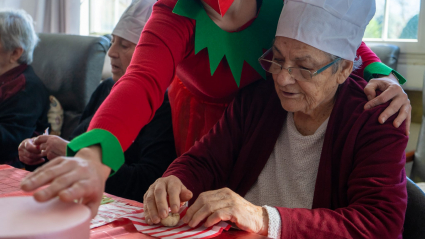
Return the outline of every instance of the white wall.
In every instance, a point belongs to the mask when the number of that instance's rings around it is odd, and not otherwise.
[[[405,89],[422,91],[423,87],[424,78],[425,72],[425,54],[405,54],[401,53],[400,56],[398,65],[397,69],[399,73],[403,75],[407,79],[407,83],[404,86]]]

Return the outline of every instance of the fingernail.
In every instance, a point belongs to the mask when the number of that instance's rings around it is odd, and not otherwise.
[[[385,117],[383,118],[382,119],[382,123],[385,123],[386,119]]]
[[[182,219],[182,220],[186,225],[188,223],[188,219],[185,215]]]
[[[25,179],[25,180],[21,182],[21,184],[23,187],[30,188],[32,187],[33,183],[31,179]]]
[[[173,212],[177,212],[179,209],[179,207],[175,204],[173,205],[172,205],[171,209]]]
[[[167,210],[163,209],[161,212],[162,217],[165,218],[168,216]]]
[[[147,223],[150,225],[152,225],[152,223],[151,219],[147,219]]]
[[[46,197],[46,193],[43,189],[42,191],[38,191],[37,194],[38,196],[44,199]]]
[[[61,195],[68,198],[69,196],[70,198],[71,192],[70,194],[69,190],[64,190],[66,191],[61,192]]]
[[[155,216],[152,218],[152,222],[155,223],[159,223],[160,220],[159,219],[157,216]]]
[[[366,105],[365,107],[367,110],[371,108],[371,106],[370,105]]]

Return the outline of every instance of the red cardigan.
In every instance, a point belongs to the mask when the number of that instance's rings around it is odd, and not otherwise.
[[[195,20],[177,15],[172,12],[177,0],[160,0],[154,5],[152,14],[144,29],[130,64],[125,74],[116,84],[108,97],[96,113],[91,122],[89,129],[100,128],[111,132],[119,141],[124,151],[129,147],[143,126],[147,124],[153,117],[155,112],[162,103],[165,91],[172,81],[176,74],[191,93],[202,100],[215,103],[229,103],[240,89],[262,78],[255,70],[245,63],[242,73],[240,88],[236,85],[226,60],[222,60],[213,76],[211,76],[207,49],[202,50],[195,56],[194,51],[194,38]],[[357,74],[362,76],[364,68],[373,62],[380,62],[379,58],[363,43],[357,53],[362,56],[363,62],[362,68]]]
[[[405,160],[404,152],[408,139],[405,135],[405,124],[398,129],[392,126],[393,116],[382,125],[378,123],[378,116],[389,104],[384,104],[369,110],[362,110],[367,99],[363,92],[365,81],[352,75],[338,90],[335,104],[328,123],[321,155],[314,195],[312,209],[294,209],[277,207],[282,219],[282,238],[401,238],[405,212],[407,204],[406,179],[404,168]],[[212,130],[198,142],[185,154],[173,162],[163,176],[176,175],[194,194],[193,202],[201,192],[228,187],[243,197],[256,181],[271,154],[286,118],[286,114],[275,91],[272,79],[253,84],[241,91]]]

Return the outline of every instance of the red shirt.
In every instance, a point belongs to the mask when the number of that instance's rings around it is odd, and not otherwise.
[[[215,73],[211,77],[207,48],[194,55],[194,37],[195,21],[191,19],[177,15],[172,12],[177,0],[160,0],[154,5],[152,15],[144,29],[130,64],[124,76],[116,83],[108,97],[92,119],[89,129],[99,128],[107,130],[117,137],[124,151],[129,147],[139,132],[153,117],[154,113],[162,103],[165,91],[172,81],[176,74],[192,94],[205,101],[219,103],[227,103],[231,101],[239,90],[261,78],[257,72],[246,63],[243,68],[240,87],[238,88],[234,80],[229,67],[225,59],[221,61]],[[362,76],[362,71],[369,63],[379,61],[375,54],[362,43],[360,52],[364,62],[360,73]]]

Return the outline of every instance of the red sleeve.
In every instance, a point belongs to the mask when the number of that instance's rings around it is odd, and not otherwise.
[[[138,134],[142,127],[146,125],[153,117],[155,111],[159,108],[162,103],[164,95],[174,76],[176,67],[179,63],[189,52],[188,46],[194,30],[194,21],[177,15],[172,13],[176,0],[160,0],[154,5],[152,15],[145,27],[126,73],[115,85],[110,94],[93,117],[88,130],[98,128],[106,130],[113,134],[119,141],[124,152],[129,147]]]
[[[370,64],[374,62],[381,62],[381,61],[377,55],[376,55],[363,41],[357,51],[357,56],[361,57],[362,61],[362,63],[361,67],[357,70],[355,72],[356,75],[363,77],[364,73],[364,69]]]
[[[404,216],[407,204],[406,177],[404,169],[405,158],[404,151],[408,138],[404,135],[405,129],[405,124],[397,130],[392,124],[394,117],[383,125],[379,125],[377,118],[385,108],[381,106],[381,110],[374,112],[372,117],[367,122],[357,137],[353,167],[348,182],[347,198],[349,203],[347,207],[335,209],[294,209],[277,207],[282,219],[281,239],[296,238],[401,238]],[[387,133],[382,134],[383,130]]]

